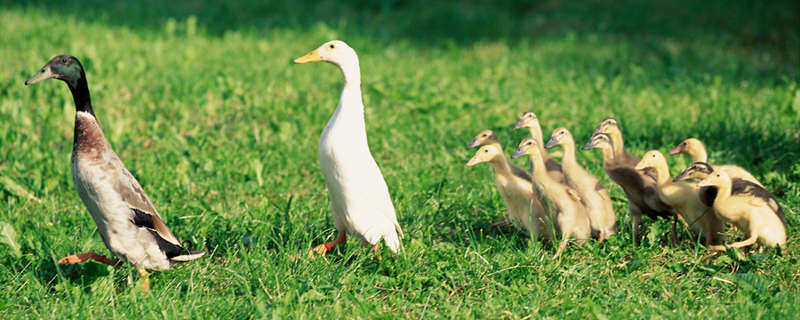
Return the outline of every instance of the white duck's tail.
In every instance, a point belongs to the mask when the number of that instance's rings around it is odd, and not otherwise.
[[[397,232],[390,232],[382,237],[386,245],[390,250],[393,254],[397,254],[398,252],[402,250],[402,243],[400,239],[404,236],[402,232],[397,226]],[[397,235],[399,231],[399,236]]]

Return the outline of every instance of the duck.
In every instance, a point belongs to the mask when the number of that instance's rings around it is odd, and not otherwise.
[[[691,230],[703,237],[707,246],[725,239],[722,234],[724,230],[724,225],[722,221],[717,218],[712,209],[703,203],[700,198],[700,191],[698,186],[679,181],[674,181],[670,177],[669,168],[666,159],[662,153],[656,150],[651,150],[646,152],[643,158],[635,168],[638,171],[643,171],[650,168],[657,176],[657,191],[660,199],[665,203],[675,208],[688,224]]]
[[[680,143],[668,153],[671,155],[684,154],[689,155],[693,163],[708,163],[707,151],[703,143],[698,138],[688,138]],[[724,171],[733,179],[741,179],[755,183],[763,188],[763,185],[749,172],[743,168],[735,165],[725,164],[727,165],[714,165],[714,167]]]
[[[492,144],[498,146],[502,148],[498,137],[494,131],[488,129],[480,132],[476,135],[466,147],[466,149],[470,149],[488,144]]]
[[[608,135],[611,140],[611,144],[614,155],[614,160],[616,164],[629,166],[632,167],[636,165],[641,159],[627,152],[625,148],[624,141],[621,128],[615,119],[611,117],[607,117],[599,124],[592,133],[592,135],[600,134],[600,133]]]
[[[577,240],[580,244],[591,238],[591,226],[589,217],[577,191],[553,179],[547,172],[542,154],[535,138],[525,138],[519,145],[512,157],[515,158],[525,155],[529,156],[533,165],[533,183],[550,202],[561,238],[558,248],[554,256],[555,259],[560,256],[570,240]]]
[[[515,227],[536,240],[547,240],[553,238],[548,214],[533,192],[533,188],[530,175],[523,169],[509,162],[501,148],[494,144],[487,144],[478,149],[474,156],[465,164],[468,168],[487,161],[494,169],[495,182],[507,208],[507,218]]]
[[[715,167],[713,167],[709,164],[704,162],[695,162],[687,168],[673,179],[675,181],[684,181],[691,179],[698,181],[704,180],[713,172]],[[710,186],[703,187],[700,187],[700,200],[707,206],[712,207],[718,191],[716,187]],[[731,194],[737,194],[748,191],[751,183],[745,183],[746,180],[739,178],[731,178],[732,182]]]
[[[549,149],[559,145],[564,149],[564,153],[561,164],[568,185],[576,191],[581,198],[590,220],[591,227],[593,233],[597,233],[598,241],[600,242],[617,233],[617,221],[609,193],[595,176],[590,173],[580,165],[577,161],[575,153],[575,144],[574,139],[570,131],[563,127],[559,127],[553,131],[550,138],[544,147]]]
[[[701,187],[715,187],[719,190],[713,203],[714,210],[720,218],[735,225],[749,237],[745,240],[725,245],[715,245],[708,249],[715,251],[726,251],[726,247],[735,248],[747,247],[758,243],[761,251],[764,246],[785,249],[786,245],[786,218],[780,205],[771,192],[752,182],[744,180],[748,190],[737,194],[732,193],[732,179],[724,170],[716,169],[697,185]]]
[[[115,258],[109,257],[93,252],[74,254],[58,260],[59,264],[75,264],[90,260],[114,266],[127,262],[137,270],[142,281],[142,289],[149,290],[149,270],[161,271],[168,269],[174,265],[201,258],[206,252],[192,250],[191,245],[186,246],[170,231],[136,178],[131,174],[111,147],[94,113],[85,72],[81,63],[76,57],[69,55],[57,55],[45,64],[35,75],[25,81],[25,85],[33,85],[49,79],[57,79],[65,82],[72,94],[76,110],[74,130],[73,149],[71,157],[71,171],[75,187],[79,197],[89,212],[105,245]]]
[[[311,249],[308,254],[311,258],[316,254],[324,255],[338,245],[345,243],[348,234],[373,248],[373,252],[377,254],[382,240],[394,255],[401,249],[401,240],[404,236],[384,178],[370,151],[365,124],[361,87],[361,78],[359,60],[356,51],[344,42],[339,40],[334,40],[325,43],[307,54],[292,60],[296,64],[327,62],[339,67],[344,79],[344,84],[338,104],[323,130],[318,144],[318,159],[329,194],[330,206],[337,236],[334,241],[321,244]]]
[[[639,244],[639,228],[643,214],[653,219],[668,218],[673,218],[673,225],[670,237],[674,243],[676,236],[675,231],[677,220],[675,210],[660,199],[656,190],[656,184],[654,179],[634,169],[635,165],[630,165],[624,161],[617,161],[611,137],[607,134],[601,133],[593,133],[587,143],[583,146],[581,150],[599,149],[603,157],[603,168],[611,179],[622,188],[627,197],[634,244]]]
[[[545,151],[544,147],[543,135],[540,123],[536,114],[532,112],[523,112],[513,128],[514,129],[528,128],[530,135],[530,137],[536,140],[537,144],[540,148],[540,152],[546,165],[547,173],[553,179],[559,182],[565,182],[565,178],[562,166],[559,162],[554,159]],[[529,171],[533,168],[532,163],[529,163]]]

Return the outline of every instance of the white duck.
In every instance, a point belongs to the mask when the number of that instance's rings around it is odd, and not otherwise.
[[[296,64],[325,61],[338,66],[344,78],[344,86],[336,109],[325,127],[320,139],[318,154],[320,165],[328,188],[332,215],[338,235],[334,241],[322,244],[309,251],[309,256],[313,256],[315,252],[323,255],[337,245],[344,243],[348,234],[372,246],[375,253],[382,239],[393,253],[397,253],[401,246],[400,240],[403,236],[384,178],[369,149],[364,120],[364,107],[362,99],[359,61],[356,52],[344,42],[336,40],[326,43],[307,54],[294,60]]]
[[[71,160],[71,169],[77,193],[89,211],[107,248],[119,259],[130,263],[138,270],[143,281],[143,289],[148,290],[149,286],[148,270],[165,270],[175,264],[196,259],[204,255],[205,251],[193,251],[184,247],[165,224],[139,183],[124,166],[109,144],[93,112],[85,74],[81,64],[74,56],[61,55],[53,58],[34,76],[24,82],[27,86],[52,78],[66,82],[73,96],[76,109],[73,149]],[[110,265],[118,265],[120,261],[92,252],[73,255],[60,259],[59,263],[79,263],[90,259]]]

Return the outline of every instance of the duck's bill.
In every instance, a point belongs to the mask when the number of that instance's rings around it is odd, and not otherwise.
[[[697,183],[698,188],[699,187],[705,187],[710,186],[713,184],[708,180],[703,180]]]
[[[474,157],[465,164],[467,167],[471,167],[480,163],[481,163],[480,159],[476,157]]]
[[[470,149],[478,146],[479,145],[479,141],[478,143],[477,139],[473,139],[466,147],[466,149]]]
[[[593,141],[588,141],[588,142],[580,148],[583,150],[588,150],[594,148],[594,144]]]
[[[546,144],[545,143],[545,148],[548,149],[550,149],[555,146],[559,143],[552,138],[551,139],[550,138]]]
[[[25,81],[25,85],[30,85],[35,84],[48,79],[53,78],[57,75],[55,74],[54,74],[49,66],[45,66],[35,75],[31,77]]]
[[[673,179],[673,182],[676,182],[681,181],[687,179],[688,172],[684,171]]]
[[[670,151],[669,150],[669,155],[673,155],[678,154],[682,152],[682,148],[679,146],[676,147]]]
[[[525,154],[524,153],[524,152],[520,150],[516,150],[511,156],[512,159],[515,159]]]
[[[520,120],[514,125],[513,129],[519,129],[524,127],[524,122],[521,120]]]
[[[298,64],[315,62],[319,62],[323,60],[322,59],[319,55],[318,50],[316,50],[316,49],[303,56],[297,58],[292,61],[296,64]]]
[[[642,171],[648,168],[648,166],[641,162],[634,167],[634,169],[638,171]]]

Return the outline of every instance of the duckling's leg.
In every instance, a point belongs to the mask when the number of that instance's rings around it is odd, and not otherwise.
[[[504,227],[509,225],[510,224],[508,220],[504,219],[504,220],[493,222],[491,225],[494,227]]]
[[[558,258],[566,247],[569,241],[567,237],[564,237],[560,243],[556,252],[552,259],[554,259]]]
[[[633,203],[629,202],[629,208],[632,227],[632,234],[634,242],[634,245],[639,246],[639,226],[641,222],[641,212],[639,208]]]
[[[149,288],[150,284],[149,279],[149,273],[143,268],[138,268],[137,266],[137,270],[139,274],[140,280],[141,282],[142,280],[142,291],[149,292]]]
[[[119,260],[109,258],[94,252],[88,252],[86,253],[81,253],[72,255],[59,259],[58,262],[60,264],[75,264],[87,261],[88,260],[94,260],[94,261],[112,266],[116,266],[120,264]]]
[[[758,234],[755,232],[751,232],[751,237],[743,241],[732,243],[728,245],[727,246],[731,248],[739,248],[749,246],[755,243],[757,243],[756,242],[758,238]],[[725,251],[726,249],[724,245],[718,245],[716,246],[712,246],[711,245],[710,250],[719,251]]]
[[[323,256],[334,247],[345,242],[346,240],[346,231],[339,231],[337,238],[333,241],[324,243],[313,248],[309,251],[308,256],[310,258],[314,257],[314,252]]]

